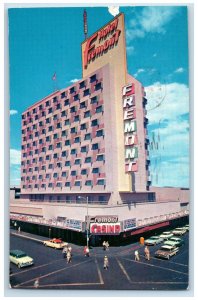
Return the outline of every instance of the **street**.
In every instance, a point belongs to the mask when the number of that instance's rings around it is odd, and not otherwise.
[[[160,259],[154,257],[154,253],[162,244],[149,247],[151,256],[150,262],[144,259],[144,246],[137,243],[125,246],[117,247],[110,247],[108,251],[104,251],[102,247],[95,247],[90,250],[90,257],[85,257],[83,253],[83,246],[72,245],[72,260],[70,264],[66,264],[66,259],[63,258],[62,251],[44,246],[40,240],[45,238],[25,233],[11,233],[10,246],[10,250],[19,249],[25,251],[27,255],[31,256],[34,260],[34,265],[29,267],[18,269],[17,266],[11,263],[11,270],[10,281],[12,288],[25,289],[35,288],[34,284],[36,279],[40,280],[37,288],[42,289],[82,289],[113,290],[117,289],[134,290],[175,290],[186,289],[188,286],[188,252],[189,254],[188,244],[189,234],[187,233],[182,237],[186,243],[180,249],[177,255],[168,260]],[[103,270],[103,261],[106,254],[109,260],[109,270]],[[140,261],[134,261],[134,251],[138,249],[140,256]]]

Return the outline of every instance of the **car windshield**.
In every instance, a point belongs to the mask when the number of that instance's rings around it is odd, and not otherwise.
[[[161,247],[160,250],[167,252],[169,252],[171,249]]]
[[[157,240],[160,238],[155,236],[153,237],[152,237],[149,239]]]

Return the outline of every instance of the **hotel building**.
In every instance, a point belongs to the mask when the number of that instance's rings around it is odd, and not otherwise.
[[[68,87],[53,93],[28,108],[22,115],[22,145],[21,168],[21,200],[11,201],[10,211],[12,220],[21,222],[28,228],[37,228],[39,233],[50,229],[50,235],[57,234],[75,240],[75,232],[79,232],[78,236],[84,238],[84,233],[87,227],[93,239],[100,235],[118,235],[122,238],[156,228],[170,225],[173,220],[179,220],[188,216],[189,191],[185,189],[150,187],[148,138],[146,110],[146,97],[143,85],[127,72],[127,66],[124,21],[124,14],[119,14],[110,22],[87,39],[82,44],[82,79]]]

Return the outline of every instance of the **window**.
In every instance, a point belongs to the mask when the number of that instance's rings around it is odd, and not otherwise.
[[[56,139],[58,138],[58,134],[57,133],[53,135],[53,138]]]
[[[62,132],[62,137],[67,136],[67,131],[65,130],[63,131]]]
[[[53,145],[49,145],[48,150],[53,150]]]
[[[70,161],[66,161],[65,164],[65,166],[70,166]]]
[[[75,161],[75,165],[79,165],[81,162],[81,160],[80,159],[76,159]]]
[[[81,186],[81,181],[75,181],[75,186]]]
[[[82,175],[86,175],[87,173],[87,169],[82,169],[81,172]]]
[[[49,179],[50,178],[50,174],[46,174],[46,179]]]
[[[49,108],[48,111],[49,114],[53,112],[52,108]]]
[[[43,110],[42,113],[41,112],[42,117],[46,115],[46,114]]]
[[[53,165],[51,164],[49,164],[48,168],[51,169],[53,169]]]
[[[51,118],[47,118],[46,120],[46,124],[49,124],[51,120],[49,119]]]
[[[66,157],[67,156],[67,152],[65,151],[62,152],[62,157]]]
[[[37,171],[38,171],[38,167],[35,167],[34,170]]]
[[[96,133],[96,136],[99,137],[104,135],[102,128],[100,131],[99,129]]]
[[[85,163],[91,163],[92,159],[91,161],[91,157],[86,157],[85,159]]]
[[[62,177],[66,177],[66,172],[62,172]]]
[[[76,110],[76,106],[74,106],[70,108],[70,113],[74,113]]]
[[[66,187],[70,187],[70,182],[66,182],[65,185]]]
[[[42,152],[46,152],[46,147],[43,147],[42,150]]]
[[[46,132],[46,130],[44,129],[42,129],[42,134],[45,134]]]
[[[103,112],[103,106],[101,105],[102,106],[98,106],[96,109],[96,113],[97,113]]]
[[[61,123],[57,123],[57,127],[55,128],[59,128],[57,129],[61,128]]]
[[[71,87],[73,88],[70,88],[70,94],[74,93],[75,91],[75,87]]]
[[[80,141],[80,137],[76,137],[74,140],[74,143],[79,143]]]
[[[65,124],[64,122],[65,125],[70,125],[70,120],[69,119],[65,120]]]
[[[65,146],[69,146],[70,144],[70,140],[66,140],[65,142]]]
[[[57,97],[54,97],[53,99],[53,103],[57,102]]]
[[[61,104],[59,102],[56,106],[56,109],[61,109]]]
[[[61,117],[67,116],[66,115],[66,111],[62,111],[61,113]]]
[[[97,161],[102,161],[106,158],[103,157],[105,156],[101,154],[102,155],[98,155],[97,157]]]
[[[99,84],[98,82],[95,86],[95,89],[96,91],[103,88],[102,87],[101,81]]]
[[[54,115],[53,118],[53,120],[57,120],[58,119],[58,115]]]
[[[53,186],[52,183],[49,183],[48,186],[49,187],[51,188]]]
[[[84,118],[90,117],[90,111],[86,111],[84,114]]]
[[[80,121],[80,119],[79,115],[78,115],[74,117],[74,122],[76,122]]]
[[[57,178],[58,176],[57,172],[56,174],[55,172],[53,175],[54,178]]]
[[[86,108],[86,104],[85,101],[80,103],[80,107],[81,109]]]
[[[82,153],[87,152],[87,146],[83,146],[82,145],[81,150]]]
[[[74,97],[74,101],[80,100],[79,99],[79,94],[76,94]]]
[[[86,135],[85,133],[85,138],[83,139],[87,140],[90,140],[91,139],[91,135],[92,134],[88,133]]]
[[[96,75],[97,74],[95,74],[91,76],[90,79],[90,83],[91,83],[95,82],[97,78]]]
[[[43,178],[42,174],[41,176],[40,174],[38,178],[41,180]]]
[[[87,129],[86,128],[86,123],[83,124],[82,123],[80,129],[83,130]]]
[[[97,96],[95,96],[91,98],[91,104],[97,103],[98,99]]]
[[[92,126],[97,126],[98,124],[98,120],[96,119],[94,120],[92,120],[91,125]]]
[[[61,98],[64,98],[66,95],[66,93],[64,92],[61,93]]]
[[[53,131],[53,126],[49,126],[48,131],[49,132]]]
[[[35,132],[35,137],[38,137],[39,136],[38,132]]]
[[[105,203],[106,202],[105,197],[106,196],[99,196],[98,199],[100,203]]]
[[[93,168],[92,171],[92,173],[97,174],[95,173],[99,173],[99,168]]]
[[[46,137],[46,142],[50,142],[51,141],[51,137],[49,136]]]
[[[46,108],[47,107],[50,105],[50,101],[47,101],[45,104]]]
[[[43,157],[39,157],[39,162],[42,162],[43,161]]]
[[[70,133],[75,133],[76,132],[76,128],[74,126],[72,129],[71,127]]]
[[[71,171],[71,176],[76,176],[77,175],[77,171],[76,170],[72,170],[74,171]]]
[[[35,115],[35,120],[38,120],[38,115]]]
[[[92,181],[91,180],[87,180],[85,183],[86,186],[92,186]]]
[[[73,155],[76,154],[76,149],[71,149],[71,152],[69,152]]]
[[[39,144],[42,144],[43,142],[43,140],[41,138],[39,141]]]
[[[59,143],[61,142],[57,143],[56,147],[59,148],[61,148],[61,143]]]
[[[61,182],[57,182],[56,186],[58,187],[62,187],[62,183]]]
[[[56,159],[58,158],[58,153],[54,153],[53,157]]]
[[[104,179],[100,179],[97,181],[97,185],[105,185],[105,180]]]
[[[99,146],[98,143],[96,143],[92,145],[92,150],[98,150]]]
[[[62,163],[60,162],[58,162],[57,165],[58,168],[61,168],[62,167]]]
[[[39,110],[42,110],[43,106],[41,105],[39,105]]]
[[[66,99],[64,102],[64,106],[70,105],[69,104],[69,99]]]
[[[38,188],[38,184],[35,184],[34,187],[37,188]]]
[[[81,81],[83,82],[80,82],[79,86],[80,90],[81,88],[85,87],[85,81]]]
[[[83,96],[88,96],[90,93],[90,89],[86,89],[85,91],[84,89]]]

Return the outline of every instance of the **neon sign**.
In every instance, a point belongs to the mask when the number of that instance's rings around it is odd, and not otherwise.
[[[138,150],[137,146],[136,146],[138,142],[136,130],[137,130],[136,118],[135,97],[135,88],[134,84],[128,84],[128,85],[124,87],[122,92],[123,102],[123,112],[124,128],[125,140],[124,138],[125,152],[125,171],[126,173],[131,172],[137,172],[138,168],[137,166]]]
[[[116,45],[118,42],[121,31],[122,30],[117,29],[118,25],[118,18],[116,18],[116,19],[109,24],[109,25],[97,32],[89,38],[86,44],[84,52],[84,68],[87,68],[88,64],[93,60],[104,53],[105,53]],[[97,40],[100,45],[96,47],[96,44]],[[103,45],[99,43],[104,42]]]

